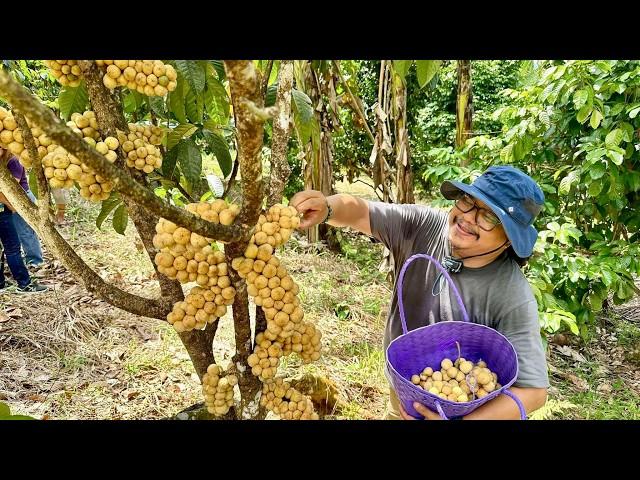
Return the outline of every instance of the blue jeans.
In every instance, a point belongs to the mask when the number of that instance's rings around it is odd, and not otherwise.
[[[43,263],[43,255],[40,242],[35,231],[31,227],[17,212],[13,213],[14,223],[24,254],[26,263],[39,265]],[[27,191],[26,193],[33,203],[36,203],[36,199],[34,195],[31,191]]]
[[[30,276],[21,255],[19,238],[15,228],[14,221],[15,214],[9,210],[1,203],[0,207],[3,211],[0,214],[0,240],[2,243],[9,268],[19,287],[23,288],[30,284],[31,281]],[[4,271],[4,264],[0,269],[0,288],[4,288],[5,284]]]

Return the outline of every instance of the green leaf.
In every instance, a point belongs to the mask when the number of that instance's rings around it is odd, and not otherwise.
[[[178,79],[175,91],[169,93],[169,106],[171,111],[176,118],[180,123],[187,123],[184,101],[185,91],[184,93],[185,88],[184,79]]]
[[[559,223],[554,221],[547,224],[547,228],[551,231],[554,232],[558,232],[560,229],[560,225]]]
[[[6,417],[3,419],[8,420],[35,420],[35,418],[30,416],[22,415],[13,415]]]
[[[296,89],[292,89],[292,103],[294,118],[294,123],[302,144],[306,144],[311,136],[314,117],[311,101],[305,93]]]
[[[197,123],[201,123],[203,119],[203,115],[204,111],[203,106],[203,99],[201,95],[196,95],[192,89],[189,89],[185,96],[185,109],[188,117],[192,122]]]
[[[588,191],[589,195],[595,197],[599,195],[601,193],[602,189],[602,183],[600,182],[591,182],[589,186]]]
[[[115,208],[121,204],[121,199],[119,194],[115,192],[112,192],[109,198],[102,202],[101,210],[96,220],[96,225],[98,229],[100,229],[104,221],[108,216]]]
[[[605,139],[605,144],[608,146],[618,146],[622,140],[623,133],[624,132],[620,129],[615,128],[617,129],[615,129],[608,133]]]
[[[268,86],[267,91],[265,97],[265,107],[269,107],[274,105],[276,100],[277,91],[278,83]]]
[[[165,110],[164,108],[165,102],[163,98],[155,96],[151,97],[145,97],[148,103],[151,110],[157,115],[161,117],[165,117]]]
[[[624,111],[625,105],[622,103],[616,103],[611,109],[609,113],[609,116],[615,116],[622,112],[623,109]]]
[[[211,63],[215,70],[217,74],[219,80],[222,81],[226,78],[226,73],[224,67],[224,62],[221,60],[211,60]]]
[[[428,83],[429,83],[438,71],[440,66],[441,61],[437,60],[416,60],[417,76],[420,87],[423,88]]]
[[[171,150],[176,145],[184,138],[187,138],[194,134],[198,129],[196,125],[186,123],[179,125],[169,132],[167,136],[167,150]]]
[[[72,113],[78,112],[82,113],[87,109],[89,104],[87,90],[86,90],[84,81],[77,87],[70,87],[66,86],[61,88],[58,98],[58,102],[61,116],[66,120],[68,120]]]
[[[145,96],[136,91],[129,91],[129,93],[124,97],[123,102],[123,109],[125,113],[131,113],[139,109],[143,105],[145,100]]]
[[[400,78],[404,80],[414,60],[393,60],[393,66],[395,71],[400,77]]]
[[[622,139],[627,142],[631,142],[633,140],[634,130],[633,126],[629,123],[627,122],[623,122],[619,125],[623,132],[623,137]]]
[[[584,105],[578,112],[576,116],[576,118],[579,123],[584,123],[590,115],[593,108],[591,105]]]
[[[175,147],[171,149],[163,156],[162,167],[161,166],[163,176],[169,179],[173,178],[178,156],[178,149],[179,148]]]
[[[606,171],[606,169],[603,163],[599,162],[597,162],[589,168],[589,174],[591,178],[595,180],[601,178],[604,174]]]
[[[575,92],[573,96],[573,101],[575,108],[579,110],[580,109],[585,105],[588,99],[588,93],[585,89],[580,89]]]
[[[309,97],[303,92],[297,89],[292,89],[292,97],[294,104],[294,106],[299,116],[302,123],[309,123],[313,116],[313,112],[312,103]]]
[[[175,60],[176,68],[187,81],[195,94],[201,94],[205,85],[205,72],[201,65],[197,61],[189,60]]]
[[[618,165],[622,164],[624,160],[624,155],[619,152],[612,150],[608,150],[607,153],[607,157],[608,157],[612,160],[614,164]]]
[[[547,85],[541,93],[539,99],[543,102],[549,97],[554,90],[555,86],[555,82],[554,82],[547,84]]]
[[[124,236],[128,221],[128,213],[124,204],[121,204],[116,210],[113,216],[112,224],[116,232]]]
[[[513,144],[507,144],[500,152],[500,158],[503,162],[507,163],[513,160],[514,160],[514,156],[513,152],[514,146]]]
[[[595,129],[599,126],[602,119],[603,118],[601,113],[598,109],[594,109],[591,116],[590,121],[590,123],[591,127]]]
[[[545,127],[548,128],[551,126],[550,118],[549,115],[547,111],[541,111],[538,116],[538,117]]]
[[[204,91],[204,101],[206,112],[210,118],[218,122],[219,125],[226,125],[230,116],[229,99],[226,91],[221,82],[211,76],[208,76],[206,88]]]
[[[0,402],[0,418],[3,417],[9,416],[10,414],[10,409],[8,405],[2,402]]]
[[[214,153],[225,178],[231,173],[232,167],[232,161],[227,142],[220,134],[214,132],[204,131],[204,136],[209,146]]]
[[[178,163],[184,176],[192,188],[199,181],[202,169],[202,159],[200,151],[194,141],[190,138],[181,140],[177,147],[178,149]]]
[[[636,107],[629,111],[629,118],[633,119],[634,118],[640,113],[640,107]]]

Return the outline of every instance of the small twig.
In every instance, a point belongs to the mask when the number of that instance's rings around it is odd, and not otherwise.
[[[238,167],[239,163],[237,157],[236,159],[233,166],[232,171],[225,187],[222,198],[226,198],[235,181],[238,169]]]
[[[180,192],[186,198],[192,203],[196,203],[196,199],[195,201],[188,192],[181,186],[179,182],[176,182],[176,187]]]

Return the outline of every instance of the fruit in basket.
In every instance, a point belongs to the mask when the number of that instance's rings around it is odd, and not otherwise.
[[[488,368],[486,362],[480,360],[475,363],[459,356],[454,362],[449,358],[443,359],[440,363],[440,370],[435,370],[427,365],[422,371],[411,376],[411,382],[422,389],[447,400],[460,403],[464,403],[478,398],[482,398],[494,391],[501,388],[497,375]]]

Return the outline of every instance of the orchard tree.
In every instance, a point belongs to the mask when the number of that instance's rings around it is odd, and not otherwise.
[[[202,382],[208,418],[263,418],[268,409],[286,420],[319,418],[309,397],[275,375],[282,356],[296,352],[305,363],[319,359],[321,333],[305,319],[298,295],[300,289],[274,254],[289,238],[300,222],[295,209],[279,204],[288,173],[286,155],[291,98],[291,62],[281,62],[275,107],[265,107],[264,102],[273,64],[248,61],[51,60],[44,63],[62,86],[58,100],[61,119],[6,71],[0,71],[0,96],[11,108],[0,110],[0,144],[18,156],[37,176],[38,204],[34,206],[5,167],[0,168],[0,188],[18,212],[36,229],[48,249],[88,291],[124,311],[169,322],[179,335]],[[49,214],[49,188],[77,188],[86,200],[102,204],[96,221],[98,229],[112,211],[114,229],[123,234],[130,218],[156,271],[161,295],[153,299],[134,295],[102,280],[61,236]],[[227,370],[217,364],[211,348],[219,320],[229,306],[232,310],[235,334],[235,354]],[[202,178],[202,151],[215,155],[225,187],[214,200]],[[274,116],[270,181],[267,187],[262,176],[263,126]],[[252,332],[249,308],[249,294],[260,311]],[[242,180],[230,202],[237,171]],[[239,388],[240,402],[234,402],[235,384]]]

